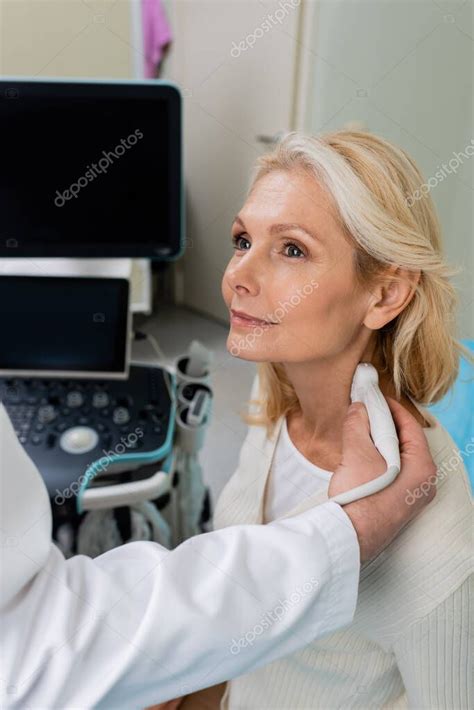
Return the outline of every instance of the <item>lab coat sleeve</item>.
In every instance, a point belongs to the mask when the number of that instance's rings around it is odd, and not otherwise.
[[[139,708],[206,687],[234,677],[300,649],[314,639],[349,624],[355,611],[360,567],[359,546],[353,525],[341,507],[331,501],[298,516],[265,525],[236,526],[196,536],[170,551],[153,542],[131,542],[93,559],[81,555],[66,560],[51,539],[51,515],[46,490],[38,471],[19,444],[4,411],[0,405],[0,455],[2,495],[2,576],[13,580],[2,585],[0,628],[2,661],[1,707],[10,708]]]

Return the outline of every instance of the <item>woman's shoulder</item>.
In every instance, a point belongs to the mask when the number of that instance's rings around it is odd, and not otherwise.
[[[247,432],[241,447],[237,466],[221,492],[216,503],[213,520],[213,528],[217,529],[231,525],[247,523],[255,523],[258,516],[258,502],[262,495],[264,484],[277,442],[277,433],[283,421],[280,417],[273,432],[269,435],[265,426],[253,424],[248,425]]]
[[[429,412],[420,407],[431,427],[423,429],[437,470],[428,485],[436,485],[437,495],[424,511],[411,521],[385,550],[373,560],[362,567],[360,590],[362,598],[377,589],[386,608],[397,609],[398,621],[402,626],[429,613],[458,589],[474,569],[474,559],[472,553],[474,537],[474,519],[473,500],[468,476],[459,450],[449,434]],[[427,487],[406,491],[406,501],[408,505],[427,493]]]
[[[470,483],[466,468],[463,461],[463,453],[468,455],[474,454],[474,436],[470,441],[466,442],[462,453],[448,432],[441,424],[437,418],[421,405],[415,402],[415,406],[429,425],[423,428],[432,457],[436,467],[436,472],[431,482],[435,484],[437,489],[437,495],[435,499],[441,500],[445,498],[456,499],[460,508],[472,511],[473,497]]]

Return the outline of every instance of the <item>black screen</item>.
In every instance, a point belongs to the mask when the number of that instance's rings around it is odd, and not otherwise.
[[[99,256],[169,258],[176,256],[181,247],[180,230],[181,156],[180,99],[178,91],[170,85],[145,85],[60,82],[2,82],[0,87],[0,256]]]
[[[2,276],[0,280],[0,369],[7,370],[64,371],[107,372],[118,374],[126,371],[127,325],[129,283],[126,279],[109,278]]]

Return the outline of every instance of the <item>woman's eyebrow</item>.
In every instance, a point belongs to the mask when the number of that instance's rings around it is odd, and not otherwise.
[[[292,230],[296,229],[305,233],[311,238],[315,240],[320,240],[317,236],[302,225],[295,223],[278,223],[272,225],[269,230],[269,234],[277,234],[284,231]],[[237,215],[236,215],[233,223],[237,223],[244,229],[246,229],[245,225],[241,218]]]

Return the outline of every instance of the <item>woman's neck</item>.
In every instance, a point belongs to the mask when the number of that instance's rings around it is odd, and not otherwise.
[[[371,336],[354,343],[351,348],[333,357],[304,362],[284,362],[285,373],[295,390],[299,402],[300,410],[296,417],[300,419],[301,427],[318,438],[322,437],[342,439],[342,427],[350,400],[351,385],[356,367],[361,362],[371,362],[379,369],[375,338]]]
[[[374,354],[373,348],[366,348],[360,357],[357,353],[335,359],[303,363],[284,363],[285,371],[296,393],[300,408],[288,417],[288,430],[291,438],[305,456],[318,466],[333,471],[340,461],[342,453],[342,433],[344,421],[350,401],[350,393],[354,372],[359,362],[372,362],[379,371],[379,386],[385,396],[395,397],[395,388],[392,378],[386,373],[380,373],[380,363]],[[430,425],[407,397],[402,396],[401,402],[423,427]]]
[[[301,452],[314,463],[329,470],[334,470],[340,461],[342,453],[342,433],[344,421],[350,401],[351,388],[354,372],[359,362],[372,362],[377,367],[373,343],[369,342],[333,358],[301,363],[284,362],[285,373],[295,390],[299,405],[299,409],[288,417],[288,429],[290,436]],[[380,381],[381,389],[385,393],[390,381],[382,377]]]
[[[350,392],[353,374],[351,370],[339,367],[335,368],[333,364],[325,363],[319,363],[315,366],[290,363],[285,365],[285,370],[298,398],[299,410],[294,417],[300,424],[300,428],[316,438],[337,437],[342,433],[342,427],[345,415],[350,402]]]

